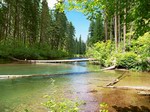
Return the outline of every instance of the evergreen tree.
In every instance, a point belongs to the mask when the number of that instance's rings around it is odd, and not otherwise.
[[[86,45],[85,44],[82,40],[82,39],[81,35],[80,35],[78,43],[78,52],[79,50],[78,54],[84,54],[86,49]]]
[[[66,33],[67,29],[67,20],[66,16],[64,12],[59,12],[56,8],[55,13],[55,18],[58,34],[57,32],[56,43],[57,43],[56,46],[57,44],[56,48],[59,49],[63,48],[65,40]]]
[[[94,22],[94,20],[91,21],[89,29],[89,33],[88,42],[87,42],[89,46],[99,41],[103,41],[104,39],[104,28],[102,16],[103,15],[99,14]]]
[[[48,4],[46,0],[43,0],[42,3],[42,7],[41,18],[40,22],[41,20],[40,27],[41,25],[40,32],[40,43],[43,43],[48,42],[50,35],[49,29],[50,31],[51,17],[49,11]]]
[[[100,13],[99,15],[96,19],[95,26],[94,25],[94,30],[93,39],[94,37],[93,43],[96,43],[97,41],[101,41],[105,40],[104,35],[104,29],[103,31],[104,28],[102,16]]]
[[[94,31],[95,23],[94,21],[91,21],[89,29],[89,33],[87,42],[89,46],[93,44],[94,42],[94,38],[93,40],[94,35]]]
[[[82,38],[80,34],[79,40],[78,44],[79,42],[79,54],[82,54],[82,39],[80,38]]]
[[[74,38],[75,34],[75,29],[71,22],[68,22],[67,25],[67,31],[66,40],[65,44],[67,52],[72,54],[76,52],[74,50],[75,48],[75,44],[74,46],[75,42]]]

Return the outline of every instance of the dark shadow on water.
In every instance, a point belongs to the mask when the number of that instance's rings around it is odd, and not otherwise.
[[[112,106],[116,111],[117,112],[150,112],[150,108],[149,108],[145,106],[139,106],[141,107],[131,105],[127,107],[124,107]]]

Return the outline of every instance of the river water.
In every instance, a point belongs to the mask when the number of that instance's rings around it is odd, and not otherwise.
[[[99,112],[99,103],[106,102],[109,106],[110,112],[126,112],[130,111],[133,112],[138,110],[138,112],[150,112],[149,108],[150,106],[150,96],[141,96],[137,94],[140,90],[127,90],[111,88],[104,88],[101,86],[105,86],[109,83],[116,79],[120,75],[125,73],[125,71],[100,71],[99,66],[91,65],[84,62],[79,63],[65,64],[0,64],[0,75],[40,75],[35,77],[22,78],[12,79],[6,79],[0,80],[0,112],[22,112],[26,109],[33,112],[47,112],[48,110],[40,104],[48,100],[42,96],[49,95],[54,91],[53,87],[51,83],[51,79],[55,80],[55,89],[56,93],[54,97],[63,97],[71,99],[76,99],[85,102],[84,105],[80,105],[80,112]],[[150,87],[149,81],[150,77],[149,73],[126,72],[127,76],[125,79],[116,84],[116,86],[135,86]],[[48,76],[41,76],[43,75],[50,75]]]

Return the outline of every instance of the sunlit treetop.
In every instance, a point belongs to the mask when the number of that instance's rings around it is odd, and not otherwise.
[[[56,6],[60,11],[69,10],[76,10],[81,12],[87,16],[89,20],[90,19],[94,19],[98,16],[100,12],[106,15],[111,14],[113,14],[115,9],[115,0],[58,0],[58,2]]]
[[[56,8],[60,10],[60,11],[69,10],[76,10],[81,12],[87,16],[88,16],[89,19],[95,18],[98,14],[99,16],[100,11],[101,13],[102,11],[105,7],[105,5],[104,5],[106,0],[68,0],[66,1],[62,0],[58,0],[58,3],[56,4]]]

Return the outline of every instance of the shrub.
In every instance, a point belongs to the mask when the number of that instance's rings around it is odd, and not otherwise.
[[[150,32],[145,33],[142,37],[141,35],[137,40],[132,40],[132,45],[130,49],[131,50],[139,55],[141,55],[143,57],[150,57]]]
[[[150,57],[150,32],[145,33],[142,37],[141,35],[137,40],[132,40],[131,43],[131,47],[130,45],[129,50],[135,53],[139,56],[139,61],[137,65],[137,66],[134,67],[135,70],[142,71],[150,71],[150,62],[148,62]]]
[[[112,54],[112,55],[108,57],[105,61],[105,66],[107,67],[111,66],[116,65],[116,56],[115,52],[110,53]]]
[[[88,48],[87,53],[86,52],[87,57],[91,57],[99,60],[100,64],[104,66],[105,66],[105,60],[109,58],[109,56],[110,58],[113,52],[112,51],[114,50],[114,46],[110,40],[106,41],[108,42],[99,42],[95,43],[93,47]]]
[[[49,96],[48,95],[49,99],[47,102],[43,103],[44,106],[50,110],[50,112],[78,112],[79,110],[78,105],[79,107],[79,103],[68,99],[64,99],[58,100],[53,97]]]
[[[140,71],[150,71],[150,62],[147,61],[150,59],[143,57],[142,56],[139,62],[135,68],[135,70]]]
[[[100,112],[109,112],[108,109],[108,104],[104,102],[102,103],[100,103],[100,109],[101,107]]]
[[[117,54],[116,59],[116,61],[117,67],[121,67],[129,69],[135,68],[137,66],[139,59],[138,60],[138,55],[133,52],[127,52],[123,53],[121,54],[122,53]]]

